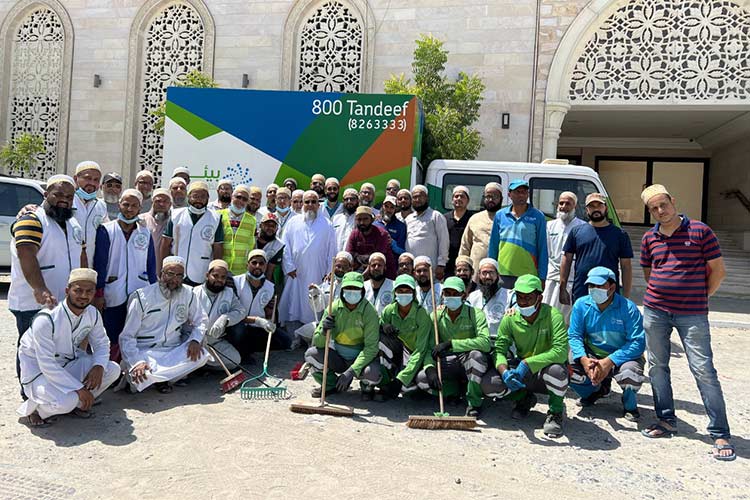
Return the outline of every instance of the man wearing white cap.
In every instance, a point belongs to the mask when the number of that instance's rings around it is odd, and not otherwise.
[[[495,216],[502,204],[502,189],[500,184],[496,182],[490,182],[484,187],[483,198],[483,210],[471,216],[468,221],[462,237],[459,255],[466,255],[471,257],[474,264],[474,269],[478,271],[481,259],[487,257],[488,251],[488,245]],[[474,279],[479,279],[476,275]]]
[[[359,204],[362,206],[373,207],[375,196],[376,190],[374,185],[370,182],[366,182],[361,185],[359,193]],[[379,214],[379,210],[373,208],[373,213],[376,218]]]
[[[256,246],[256,228],[257,222],[255,217],[246,211],[250,196],[250,190],[244,185],[238,185],[234,190],[229,208],[219,211],[224,234],[223,251],[223,260],[228,263],[230,272],[234,275],[239,275],[245,272],[249,252]]]
[[[449,246],[449,237],[446,219],[443,215],[429,207],[428,200],[428,192],[426,186],[418,185],[412,189],[412,202],[414,210],[405,220],[407,228],[407,237],[406,250],[416,256],[424,256],[429,257],[431,263],[435,265],[434,271],[436,280],[443,280],[445,267],[448,260]]]
[[[381,207],[380,217],[375,221],[375,225],[382,227],[387,230],[391,238],[391,248],[396,259],[405,251],[406,239],[407,232],[405,223],[396,217],[397,201],[395,197],[387,195]]]
[[[158,188],[153,192],[152,199],[152,207],[150,211],[140,215],[141,219],[150,232],[154,247],[155,253],[158,253],[161,247],[162,236],[165,227],[171,215],[172,201],[170,191],[164,188]],[[161,261],[156,258],[156,272],[158,273],[161,268]]]
[[[73,215],[73,207],[76,185],[72,177],[65,175],[56,175],[48,178],[44,201],[36,210],[21,217],[11,226],[11,281],[8,293],[8,309],[14,314],[19,337],[28,329],[34,316],[42,307],[51,308],[64,298],[67,283],[71,270],[81,266],[82,229]]]
[[[21,339],[18,353],[23,391],[28,398],[17,410],[22,417],[21,422],[33,427],[46,425],[45,420],[53,415],[73,413],[86,419],[95,399],[117,380],[121,370],[116,363],[109,361],[109,342],[99,312],[90,305],[96,290],[97,273],[91,269],[77,268],[70,272],[65,293],[65,298],[53,308],[39,313]],[[87,353],[88,348],[93,354]]]
[[[132,292],[157,281],[156,259],[154,246],[150,231],[144,224],[139,223],[140,204],[142,197],[140,192],[133,188],[123,191],[120,197],[120,213],[117,220],[109,221],[98,228],[96,236],[96,252],[94,256],[94,268],[98,274],[96,296],[94,304],[101,313],[112,349],[111,360],[120,361],[118,339],[126,320],[127,300]]]
[[[169,256],[163,261],[158,283],[151,284],[134,292],[129,299],[126,322],[119,338],[122,361],[122,367],[126,372],[126,378],[131,387],[139,392],[156,383],[159,392],[166,393],[172,390],[170,383],[179,380],[205,364],[209,354],[201,347],[205,336],[207,319],[206,315],[196,299],[190,287],[182,283],[185,270],[185,260],[178,256]]]
[[[449,239],[449,249],[445,272],[447,276],[451,276],[455,274],[455,270],[456,258],[458,257],[462,239],[464,232],[469,220],[476,212],[468,210],[470,199],[469,189],[465,186],[459,185],[453,188],[452,193],[452,200],[453,210],[444,215],[447,224]]]
[[[224,233],[220,215],[214,211],[206,209],[209,200],[208,185],[203,181],[196,181],[191,183],[188,189],[188,208],[174,209],[164,231],[160,251],[160,258],[162,262],[168,255],[176,255],[182,257],[185,262],[185,283],[191,286],[203,283],[210,261],[222,257],[223,249]]]
[[[319,199],[323,199],[325,196],[325,183],[326,179],[325,176],[319,173],[315,173],[311,178],[310,186],[310,190],[314,191],[319,197]]]
[[[325,201],[322,206],[323,210],[323,215],[332,220],[337,215],[344,211],[343,205],[339,199],[340,187],[339,179],[330,176],[325,182]]]
[[[193,287],[192,291],[195,297],[207,318],[206,329],[206,343],[218,352],[219,360],[212,355],[206,365],[217,370],[223,369],[220,361],[231,370],[241,363],[241,355],[234,346],[228,341],[227,328],[237,324],[245,318],[244,309],[234,290],[226,285],[229,269],[227,261],[217,259],[210,263],[205,282],[199,286]]]
[[[412,205],[412,197],[411,192],[407,189],[400,189],[397,194],[398,212],[397,210],[396,216],[400,221],[404,222],[407,216],[413,212]]]
[[[365,297],[375,308],[379,315],[381,315],[386,306],[393,302],[393,280],[386,277],[386,256],[380,252],[375,252],[370,254],[367,269],[370,279],[364,282]]]
[[[151,209],[152,201],[152,195],[155,181],[153,173],[147,170],[140,170],[135,177],[135,183],[134,187],[143,194],[143,200],[141,209],[141,213],[146,213]]]
[[[283,230],[286,224],[293,216],[298,215],[291,209],[291,191],[285,187],[281,187],[277,190],[276,197],[276,210],[275,214],[279,225],[278,232],[279,236],[283,235]]]
[[[261,249],[265,252],[267,261],[266,276],[268,280],[273,280],[275,285],[279,288],[279,294],[284,281],[284,274],[282,268],[282,263],[285,259],[289,259],[289,252],[285,252],[286,244],[283,238],[278,235],[279,228],[278,219],[275,214],[268,213],[261,219],[256,244],[256,248]],[[289,268],[293,267],[293,263],[289,260],[285,265]]]
[[[356,224],[356,211],[359,205],[359,199],[356,189],[349,188],[344,191],[343,200],[343,209],[341,213],[335,215],[332,219],[332,225],[335,231],[337,251],[345,250],[352,231]]]
[[[219,210],[223,210],[228,208],[232,200],[233,186],[231,180],[227,179],[221,179],[217,185],[217,199],[209,204],[208,208],[219,211]]]
[[[172,200],[172,204],[173,208],[183,208],[188,206],[187,197],[187,184],[182,177],[175,177],[170,180],[168,187]]]
[[[304,190],[297,189],[292,192],[292,199],[291,204],[293,212],[297,214],[302,214]]]
[[[499,286],[499,274],[497,261],[490,258],[485,258],[480,261],[479,268],[479,288],[468,295],[467,303],[484,312],[488,325],[493,346],[497,335],[498,328],[505,314],[507,309],[511,307],[511,295],[513,294],[506,289]]]
[[[414,259],[414,277],[418,286],[416,292],[417,302],[429,312],[427,313],[432,313],[435,307],[430,286],[430,269],[432,266],[432,262],[430,258],[425,256],[419,256]],[[441,290],[441,284],[435,278],[433,273],[433,279],[435,290],[435,298],[439,301]]]
[[[173,170],[172,175],[173,178],[182,178],[187,186],[191,181],[190,172],[187,167],[178,167]]]
[[[257,215],[258,219],[261,219],[265,215],[269,213],[276,214],[276,195],[278,191],[279,187],[276,183],[270,183],[266,188],[266,206],[258,208]]]
[[[399,256],[398,261],[398,275],[406,274],[413,277],[414,265],[414,256],[408,252],[404,252]]]
[[[382,254],[386,260],[385,276],[391,279],[395,279],[397,272],[397,262],[391,249],[391,239],[387,231],[381,227],[373,224],[374,219],[371,207],[361,206],[357,208],[355,219],[357,225],[352,231],[345,249],[354,257],[354,271],[364,272],[368,265],[370,255],[376,252]]]
[[[76,166],[74,178],[77,185],[76,194],[73,205],[75,217],[83,230],[83,250],[86,256],[87,267],[91,268],[93,264],[93,258],[95,251],[95,242],[97,228],[108,219],[106,202],[97,198],[101,177],[101,167],[94,161],[83,161]]]

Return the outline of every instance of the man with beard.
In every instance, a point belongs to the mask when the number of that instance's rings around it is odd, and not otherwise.
[[[580,225],[571,231],[563,247],[564,254],[562,258],[560,270],[560,288],[559,297],[562,304],[570,305],[580,298],[589,294],[585,282],[589,271],[595,267],[602,266],[615,272],[616,291],[620,294],[619,268],[622,267],[622,296],[629,299],[632,282],[632,263],[633,253],[630,239],[625,231],[611,223],[607,217],[608,210],[606,197],[599,193],[590,193],[586,199],[586,211],[590,220],[589,224]],[[569,278],[574,259],[575,257],[575,269],[572,301],[567,289]]]
[[[488,250],[488,246],[494,218],[502,203],[502,189],[500,184],[496,182],[491,182],[485,185],[483,193],[483,205],[485,209],[471,216],[468,221],[461,240],[461,246],[459,251],[459,255],[463,255],[470,256],[473,262],[474,269],[479,269],[480,261],[487,256]]]
[[[262,190],[257,186],[250,186],[249,189],[250,195],[246,209],[248,213],[254,216],[258,222],[262,219],[262,216],[259,216],[258,211],[260,207],[262,198]]]
[[[96,236],[96,252],[94,256],[94,268],[98,274],[95,298],[93,304],[102,314],[103,323],[112,347],[111,359],[118,362],[120,358],[118,339],[126,319],[128,297],[136,290],[157,281],[156,261],[153,241],[148,228],[139,222],[139,216],[141,193],[134,189],[126,189],[120,197],[120,214],[117,220],[109,221],[98,228]]]
[[[400,221],[404,222],[407,216],[413,212],[412,207],[412,199],[411,192],[407,189],[400,189],[397,194],[398,211],[396,216]]]
[[[345,190],[343,197],[343,211],[333,217],[331,224],[334,229],[336,237],[336,246],[338,251],[345,250],[350,236],[353,229],[356,224],[355,215],[357,209],[359,205],[359,199],[356,189],[350,188]]]
[[[172,208],[184,208],[188,206],[187,197],[187,185],[182,177],[173,177],[169,183],[169,189],[172,200]]]
[[[369,255],[369,261],[367,269],[370,279],[364,282],[365,297],[375,308],[379,315],[382,313],[386,306],[392,303],[393,299],[393,280],[386,277],[387,257],[383,254],[379,252],[375,252]]]
[[[146,213],[151,209],[152,199],[151,199],[154,187],[154,177],[153,173],[147,170],[140,170],[136,176],[135,181],[135,188],[140,191],[143,197],[143,201],[141,209],[141,213]]]
[[[543,302],[557,308],[563,315],[568,324],[571,312],[571,305],[561,304],[559,299],[560,285],[560,267],[563,256],[563,249],[566,241],[571,231],[578,226],[586,223],[576,216],[577,196],[571,192],[567,191],[560,194],[558,202],[556,219],[547,222],[547,242],[549,257],[547,279],[543,298]],[[569,283],[567,289],[568,294],[572,291],[572,284]]]
[[[206,208],[209,200],[208,185],[202,181],[195,181],[188,187],[188,197],[189,207],[173,210],[170,219],[165,228],[161,244],[160,255],[162,260],[172,254],[182,257],[185,262],[185,283],[191,286],[203,283],[207,271],[207,267],[211,260],[222,258],[224,233],[220,215],[213,211]]]
[[[420,306],[424,307],[428,313],[432,313],[434,306],[433,299],[430,287],[430,269],[432,266],[432,262],[429,257],[423,256],[419,256],[414,259],[414,276],[418,286],[416,292],[417,300]],[[441,291],[441,284],[435,280],[433,275],[435,291],[435,298],[439,299]]]
[[[286,178],[283,182],[283,186],[293,193],[297,188],[297,183],[296,179],[289,177],[291,178]]]
[[[279,225],[278,232],[279,236],[283,235],[283,230],[286,224],[295,214],[291,209],[291,193],[288,188],[283,187],[278,189],[276,196],[276,210],[275,214]]]
[[[291,203],[294,213],[298,214],[302,214],[303,206],[303,201],[304,191],[300,189],[292,191],[292,199]]]
[[[510,304],[509,295],[507,290],[499,286],[499,274],[497,261],[489,258],[485,258],[480,261],[479,270],[479,288],[473,292],[468,296],[467,303],[484,312],[488,325],[493,346],[497,335],[498,328]]]
[[[410,276],[414,276],[414,256],[408,252],[404,252],[399,256],[398,261],[398,275],[406,274]]]
[[[422,185],[417,185],[412,190],[413,207],[415,211],[404,220],[407,227],[407,237],[406,250],[417,256],[427,256],[435,266],[435,280],[442,280],[444,276],[445,266],[448,260],[449,238],[446,220],[443,215],[428,206],[428,189]]]
[[[239,275],[244,273],[246,269],[247,257],[250,251],[255,249],[256,219],[246,211],[250,193],[248,187],[239,184],[234,190],[231,196],[231,203],[229,207],[218,212],[220,216],[224,234],[223,251],[223,260],[228,263],[229,271],[234,275]]]
[[[131,388],[141,392],[154,383],[161,394],[173,391],[171,383],[179,380],[201,367],[208,361],[208,353],[202,347],[206,330],[207,317],[189,286],[183,284],[185,260],[177,255],[164,258],[158,283],[151,284],[134,292],[128,301],[127,318],[119,340],[122,359],[121,367],[126,373],[122,383],[128,382]]]
[[[280,266],[285,256],[284,250],[286,246],[282,238],[277,234],[279,225],[275,214],[267,214],[261,221],[256,244],[256,248],[264,250],[267,264],[266,269],[266,279],[274,281],[280,293],[283,282],[283,272],[276,273],[281,270]]]
[[[359,193],[359,202],[361,206],[373,207],[374,200],[376,191],[375,187],[372,183],[366,182],[361,185]],[[379,210],[373,208],[373,213],[376,218],[379,214]]]
[[[445,272],[447,276],[455,275],[456,258],[458,257],[464,232],[469,220],[476,213],[467,209],[470,199],[468,187],[459,185],[453,188],[452,195],[452,204],[454,208],[451,212],[445,214],[449,237],[449,249]]]
[[[335,297],[339,295],[341,281],[344,275],[352,270],[353,264],[353,260],[352,255],[345,251],[341,251],[336,254],[334,261],[334,273],[332,277],[330,274],[325,277],[320,285],[315,285],[311,284],[309,288],[310,307],[317,316],[326,310],[328,304],[328,300],[332,289]]]
[[[276,214],[276,198],[277,192],[279,188],[277,184],[271,182],[266,188],[266,206],[259,208],[257,212],[257,217],[262,219],[266,214],[271,213]]]
[[[333,228],[327,219],[319,214],[320,204],[318,193],[314,191],[307,191],[304,196],[304,216],[294,217],[286,226],[284,239],[286,243],[285,253],[289,252],[283,262],[285,273],[288,277],[280,301],[279,316],[282,323],[296,322],[298,327],[313,320],[313,314],[308,303],[308,288],[310,284],[320,282],[329,272],[331,264],[336,253],[336,236]],[[297,328],[288,328],[288,331],[293,331]]]
[[[92,268],[95,249],[96,232],[99,226],[107,220],[107,207],[104,201],[97,199],[97,192],[100,186],[101,168],[95,161],[83,161],[76,166],[74,179],[77,184],[76,194],[73,205],[74,215],[82,229],[83,233],[82,253],[85,254],[85,266],[82,261],[81,267]]]
[[[95,292],[96,272],[90,269],[78,269],[71,271],[66,290],[66,299],[50,310],[39,313],[21,339],[18,356],[21,368],[21,378],[24,392],[28,399],[19,407],[18,412],[22,417],[21,422],[31,427],[46,426],[45,420],[53,415],[71,413],[84,419],[92,415],[88,411],[94,403],[95,398],[104,392],[119,377],[120,369],[116,363],[109,361],[109,342],[99,314],[90,304]],[[86,353],[90,347],[91,354]]]
[[[141,219],[150,232],[154,247],[155,252],[160,251],[163,232],[170,215],[172,200],[171,196],[168,190],[163,188],[159,188],[153,191],[152,200],[152,207],[149,212],[140,215]],[[159,273],[161,269],[161,261],[156,258],[156,272]]]
[[[323,205],[324,210],[323,215],[331,220],[337,215],[342,213],[344,210],[343,204],[339,200],[340,184],[337,178],[331,177],[325,180],[325,201]]]
[[[498,260],[502,286],[511,290],[518,276],[529,274],[538,276],[544,282],[546,278],[548,257],[546,231],[546,219],[543,213],[528,203],[529,187],[527,180],[519,179],[510,182],[508,191],[512,204],[496,213],[491,231],[487,256]]]
[[[473,279],[474,274],[473,262],[469,256],[460,256],[456,259],[455,268],[455,275],[463,281],[465,286],[466,294],[469,295],[477,289],[477,283]]]
[[[317,173],[319,174],[314,174],[311,178],[310,186],[310,190],[314,191],[319,197],[319,199],[325,198],[325,181],[326,179],[324,175]]]
[[[390,279],[395,279],[397,272],[397,262],[392,253],[390,236],[386,230],[373,224],[374,219],[371,207],[361,206],[357,208],[355,216],[356,227],[352,231],[346,246],[346,251],[350,253],[354,259],[356,271],[367,267],[371,254],[378,252],[384,255],[387,263],[384,275]]]
[[[381,207],[380,218],[374,222],[376,225],[387,230],[391,237],[391,248],[395,257],[398,258],[405,250],[407,230],[405,224],[396,217],[396,198],[390,195],[387,195]]]
[[[104,175],[102,181],[102,198],[107,207],[107,215],[110,220],[116,220],[120,212],[119,207],[119,199],[122,189],[122,178],[119,173],[113,172]]]
[[[233,187],[232,182],[228,179],[219,180],[217,187],[217,200],[210,203],[208,208],[219,211],[229,208],[232,200]]]
[[[192,292],[207,318],[206,329],[206,343],[219,353],[221,359],[217,359],[212,355],[205,365],[218,371],[222,369],[221,361],[231,370],[236,368],[241,362],[241,356],[237,349],[228,341],[227,328],[235,325],[245,318],[244,309],[239,299],[232,288],[226,286],[227,278],[229,274],[229,266],[227,262],[222,260],[215,260],[210,263],[204,284],[193,288]]]

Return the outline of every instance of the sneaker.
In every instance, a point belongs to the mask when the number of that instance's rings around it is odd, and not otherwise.
[[[311,390],[311,396],[316,399],[321,397],[322,392],[322,388],[321,386],[317,386]],[[336,388],[328,388],[327,386],[326,392],[326,396],[328,396],[337,392]]]
[[[559,437],[563,435],[563,413],[556,413],[548,412],[543,428],[544,434],[549,437],[555,438]]]
[[[637,408],[635,409],[629,410],[625,409],[623,413],[623,417],[627,420],[633,422],[638,422],[640,419],[640,413],[638,409]]]
[[[468,417],[478,418],[479,417],[481,412],[481,408],[470,406],[468,406],[465,413],[465,416]]]
[[[535,395],[531,393],[527,393],[524,398],[516,402],[512,411],[511,416],[515,420],[520,420],[525,419],[528,415],[530,411],[537,403],[537,399]]]
[[[581,407],[588,407],[592,406],[601,398],[607,395],[609,391],[605,391],[604,383],[599,389],[588,396],[580,398],[577,402],[577,405]]]

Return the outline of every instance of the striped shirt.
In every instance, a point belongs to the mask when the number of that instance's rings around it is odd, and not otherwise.
[[[24,244],[31,244],[37,247],[41,246],[43,231],[41,223],[37,216],[32,212],[17,219],[11,227],[11,233],[15,241],[16,248],[17,247]]]
[[[696,220],[690,220],[686,215],[681,215],[682,221],[678,229],[669,237],[659,232],[659,224],[644,234],[641,245],[640,263],[643,268],[652,268],[643,302],[644,306],[675,314],[692,315],[705,315],[708,311],[707,282],[708,269],[707,262],[722,256],[718,240],[712,230],[705,224]]]

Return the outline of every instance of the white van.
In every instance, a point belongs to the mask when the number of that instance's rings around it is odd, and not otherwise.
[[[38,181],[5,175],[0,175],[0,267],[11,266],[10,245],[11,238],[10,227],[15,221],[19,210],[26,205],[30,204],[39,205],[43,200],[44,184]]]

